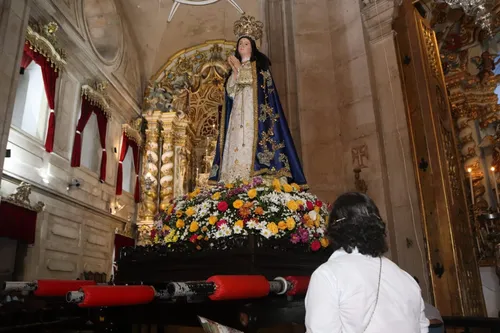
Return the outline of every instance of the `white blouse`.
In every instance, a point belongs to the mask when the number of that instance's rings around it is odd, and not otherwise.
[[[308,333],[357,333],[370,332],[427,333],[429,322],[424,313],[425,307],[420,288],[414,279],[389,259],[383,257],[379,297],[372,319],[368,325],[376,301],[380,264],[380,259],[360,254],[356,249],[350,255],[343,250],[336,250],[326,263],[322,264],[312,275],[305,301],[306,313],[305,323]]]

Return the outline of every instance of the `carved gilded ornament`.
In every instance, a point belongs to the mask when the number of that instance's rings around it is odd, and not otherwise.
[[[122,126],[122,130],[129,139],[137,143],[138,147],[142,149],[142,144],[143,140],[141,131],[142,131],[143,124],[144,120],[142,117],[138,117],[130,122],[130,124],[123,124]]]
[[[7,202],[20,207],[40,213],[44,209],[45,205],[41,200],[34,205],[31,204],[29,197],[31,193],[31,185],[22,181],[19,186],[16,188],[15,193],[11,194],[7,197],[1,197],[1,202]]]
[[[106,81],[99,82],[95,81],[88,84],[83,85],[81,89],[81,95],[90,101],[92,105],[96,105],[101,108],[108,119],[111,117],[110,102],[109,98],[107,94],[107,90],[108,82]]]
[[[177,112],[179,107],[184,108],[190,95],[197,92],[208,81],[213,84],[223,86],[224,80],[230,69],[226,60],[228,56],[234,53],[235,43],[223,40],[210,41],[194,47],[182,50],[173,55],[165,64],[151,79],[145,92],[144,104],[146,114],[158,109],[163,112]],[[188,110],[182,110],[185,114]]]
[[[42,25],[36,22],[30,22],[27,28],[26,41],[32,49],[44,56],[44,57],[50,61],[52,67],[57,71],[62,70],[66,64],[65,60],[66,56],[63,50],[57,46],[57,41],[55,35],[58,29],[57,23],[51,22],[45,25]]]
[[[129,222],[124,225],[123,228],[116,228],[116,229],[115,233],[129,238],[134,238],[134,228],[133,224]]]

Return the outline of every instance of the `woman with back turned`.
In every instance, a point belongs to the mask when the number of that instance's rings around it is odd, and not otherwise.
[[[307,333],[358,333],[367,332],[427,333],[429,322],[424,315],[424,305],[418,285],[412,277],[383,255],[387,250],[386,237],[386,227],[375,204],[367,195],[360,193],[347,193],[340,196],[333,205],[327,230],[334,252],[327,262],[320,266],[312,275],[305,302]]]

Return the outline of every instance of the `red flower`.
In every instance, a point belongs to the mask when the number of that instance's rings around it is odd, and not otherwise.
[[[313,251],[317,251],[321,248],[321,244],[320,241],[316,240],[314,240],[311,244],[311,250]]]
[[[314,204],[312,202],[308,201],[307,200],[306,205],[308,210],[313,210],[314,208]]]
[[[315,205],[320,208],[322,207],[323,203],[321,201],[317,200],[316,199]]]
[[[150,236],[151,238],[155,238],[157,231],[154,227],[151,231]]]
[[[194,234],[190,237],[189,241],[193,243],[195,243],[197,241],[197,237],[199,237],[195,234]]]
[[[219,220],[216,224],[217,228],[220,229],[222,226],[223,225],[227,224],[227,221],[223,219]]]
[[[222,201],[218,203],[217,208],[219,211],[224,212],[229,208],[227,207],[229,207],[227,202],[223,201]]]

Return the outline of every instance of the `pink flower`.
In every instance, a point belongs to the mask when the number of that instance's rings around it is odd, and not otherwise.
[[[219,211],[224,212],[229,208],[227,207],[229,207],[227,202],[223,201],[222,201],[218,203],[217,208]]]
[[[223,219],[219,220],[216,224],[217,228],[220,229],[223,225],[227,225],[227,221]]]
[[[313,251],[317,251],[321,248],[321,244],[320,241],[316,240],[314,240],[311,244],[311,250]]]
[[[299,243],[300,239],[300,236],[297,234],[295,233],[291,235],[291,243],[295,244]]]
[[[307,201],[306,204],[308,210],[312,210],[314,209],[314,205],[311,201]]]

